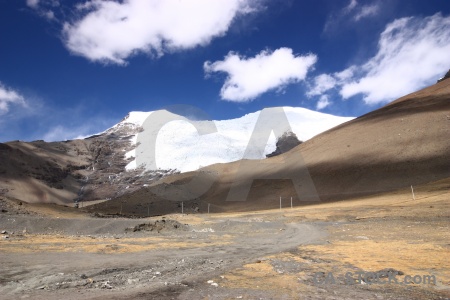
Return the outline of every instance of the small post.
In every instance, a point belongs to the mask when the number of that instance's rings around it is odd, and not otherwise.
[[[182,210],[182,214],[184,214],[184,202],[181,203]]]
[[[292,200],[293,200],[291,196],[290,200],[291,200],[291,210],[293,207],[293,201]]]
[[[208,203],[208,215],[210,212],[210,203]]]
[[[411,185],[412,194],[413,198],[413,200],[415,200],[415,196],[413,186]]]
[[[280,211],[282,208],[282,198],[280,196]]]

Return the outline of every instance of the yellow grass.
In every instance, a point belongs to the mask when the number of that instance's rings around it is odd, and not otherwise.
[[[0,252],[6,252],[25,253],[46,251],[47,252],[77,252],[100,253],[129,253],[153,250],[158,249],[179,248],[197,248],[230,244],[230,236],[221,237],[221,239],[213,238],[209,241],[181,241],[178,239],[167,237],[120,238],[122,239],[106,238],[82,237],[52,236],[47,235],[26,235],[25,238],[18,240],[12,240],[0,241]]]

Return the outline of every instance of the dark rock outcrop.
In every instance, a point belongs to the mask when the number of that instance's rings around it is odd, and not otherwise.
[[[276,145],[276,149],[275,151],[271,153],[266,155],[267,158],[279,155],[289,151],[290,150],[299,145],[303,142],[299,140],[298,139],[295,133],[291,132],[286,132],[278,139]]]

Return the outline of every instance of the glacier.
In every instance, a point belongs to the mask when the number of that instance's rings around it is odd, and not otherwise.
[[[242,159],[254,128],[261,111],[247,114],[239,118],[227,120],[213,120],[218,132],[204,135],[199,135],[195,127],[186,120],[177,120],[169,122],[160,129],[156,141],[155,157],[158,169],[166,170],[171,169],[183,172],[193,171],[206,166],[218,163],[227,163]],[[299,107],[282,107],[288,120],[293,133],[303,142],[325,131],[350,120],[354,117],[343,117],[319,112]],[[130,139],[133,148],[124,155],[127,160],[133,159],[125,168],[129,171],[142,166],[145,170],[145,165],[137,166],[135,161],[137,136],[145,121],[153,112],[132,111],[122,121],[108,130],[109,131],[125,127],[133,129]],[[272,132],[265,149],[264,154],[259,157],[250,157],[254,159],[264,159],[266,155],[276,150],[276,142],[279,137]]]

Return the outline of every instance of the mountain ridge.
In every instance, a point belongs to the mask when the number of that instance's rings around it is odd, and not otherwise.
[[[310,204],[305,195],[310,192],[301,187],[295,188],[291,180],[296,174],[303,173],[307,170],[316,190],[320,201],[329,201],[346,200],[432,182],[450,177],[450,81],[446,80],[400,98],[374,111],[326,131],[283,154],[263,161],[245,160],[224,164],[213,164],[198,171],[168,176],[146,188],[118,198],[108,204],[108,209],[103,203],[92,207],[93,211],[117,213],[117,203],[128,203],[122,213],[133,215],[141,215],[147,212],[142,212],[137,205],[144,202],[152,204],[152,214],[165,214],[179,211],[178,203],[165,199],[164,194],[178,195],[182,198],[180,193],[193,195],[192,200],[185,203],[186,207],[193,207],[204,212],[209,205],[216,212],[270,209],[278,208],[280,197],[288,198],[293,197],[295,205]],[[237,188],[247,201],[229,201],[230,190]],[[197,192],[212,180],[212,184],[208,190],[199,197]],[[252,188],[246,196],[246,186],[250,184]],[[193,185],[183,186],[191,181]],[[199,181],[192,180],[200,177]]]
[[[155,170],[146,170],[142,168],[128,167],[133,164],[136,139],[137,134],[142,131],[142,123],[152,112],[130,112],[122,121],[100,133],[88,137],[84,139],[47,143],[43,141],[25,142],[15,141],[1,144],[0,151],[0,190],[2,195],[28,202],[50,202],[67,205],[72,205],[74,201],[85,201],[114,198],[137,190],[166,176],[180,171],[175,164]],[[341,123],[348,119],[337,117],[334,122]],[[275,148],[276,139],[272,139],[272,148],[268,147],[268,151]],[[216,121],[216,123],[226,125],[228,121]],[[247,142],[241,139],[240,148]],[[330,115],[316,113],[325,118]],[[235,128],[239,129],[240,125],[235,123]],[[193,152],[187,148],[186,153]],[[245,119],[245,116],[234,120]],[[317,134],[321,132],[315,128]],[[237,149],[243,153],[244,149]]]

